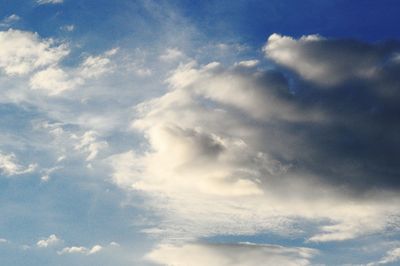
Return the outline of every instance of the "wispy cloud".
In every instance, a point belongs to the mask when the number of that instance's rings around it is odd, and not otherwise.
[[[60,4],[64,2],[64,0],[37,0],[37,2],[36,0],[37,4],[41,5],[50,4]]]

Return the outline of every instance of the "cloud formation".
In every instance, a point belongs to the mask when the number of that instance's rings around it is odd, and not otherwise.
[[[6,17],[2,20],[0,22],[0,27],[8,27],[22,19],[17,15],[16,14],[12,14]]]
[[[379,261],[368,263],[367,266],[375,266],[389,264],[394,263],[400,261],[400,248],[396,248],[389,250]]]
[[[247,266],[270,265],[301,266],[311,265],[309,259],[313,257],[317,252],[315,250],[307,248],[290,248],[274,245],[260,245],[248,243],[241,243],[239,244],[195,244],[173,245],[164,244],[159,246],[148,254],[146,256],[147,259],[158,264],[163,265],[190,266],[200,266],[204,265],[215,266]]]
[[[93,247],[89,248],[88,248],[81,246],[76,246],[66,247],[62,249],[63,250],[56,252],[59,254],[57,255],[72,254],[78,254],[91,255],[100,252],[103,248],[102,246],[98,245],[94,245]]]
[[[23,166],[18,163],[17,160],[16,156],[12,153],[8,154],[2,153],[0,151],[0,169],[1,173],[7,176],[11,176],[29,173],[35,170],[37,166],[36,164],[31,164],[26,167]]]
[[[150,228],[145,232],[176,237],[196,238],[221,234],[252,234],[265,231],[285,234],[302,231],[295,227],[299,218],[317,225],[317,229],[306,233],[307,240],[317,242],[345,240],[389,230],[399,215],[397,195],[399,167],[399,143],[396,136],[398,129],[398,107],[377,88],[386,86],[386,92],[398,93],[391,87],[397,79],[392,72],[400,66],[396,59],[396,44],[374,45],[351,41],[330,40],[314,35],[296,39],[273,34],[264,47],[267,58],[279,64],[274,70],[267,70],[257,66],[257,61],[246,61],[227,68],[216,62],[201,66],[193,62],[180,65],[167,80],[169,91],[160,97],[145,102],[137,106],[138,117],[131,126],[148,141],[148,149],[144,151],[131,151],[112,157],[111,162],[114,168],[113,181],[122,187],[146,192],[151,206],[165,218],[157,228]],[[285,73],[291,71],[289,79]]]
[[[38,241],[36,244],[39,248],[45,248],[56,245],[62,241],[54,234],[53,234],[48,237],[49,238],[44,238]]]
[[[69,50],[65,44],[56,44],[53,39],[40,39],[38,34],[34,33],[11,29],[4,31],[0,31],[0,45],[2,48],[0,52],[0,69],[8,75],[23,75],[33,71],[33,70],[53,64],[58,62],[69,53]]]

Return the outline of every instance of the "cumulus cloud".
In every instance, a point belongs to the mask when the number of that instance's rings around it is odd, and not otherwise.
[[[101,251],[104,248],[100,245],[94,245],[93,247],[89,248],[81,246],[76,246],[66,247],[62,249],[63,250],[56,252],[59,254],[57,255],[72,254],[77,254],[92,255]]]
[[[250,61],[227,68],[216,62],[199,67],[195,62],[180,65],[167,80],[169,91],[160,97],[139,104],[136,109],[137,117],[131,127],[148,141],[148,148],[144,151],[130,151],[111,157],[111,163],[114,168],[113,181],[122,187],[146,192],[149,198],[148,203],[164,218],[156,228],[148,228],[146,232],[163,236],[194,238],[223,234],[254,234],[264,231],[282,233],[305,233],[309,242],[341,241],[384,231],[391,227],[399,217],[397,189],[399,185],[396,178],[399,172],[399,149],[396,134],[398,130],[398,108],[385,98],[371,92],[371,84],[362,80],[369,80],[372,72],[390,76],[397,63],[391,62],[380,68],[381,47],[352,41],[346,42],[331,41],[318,36],[306,36],[299,40],[272,34],[264,48],[268,57],[282,66],[292,70],[293,82],[289,82],[279,69],[265,70]],[[318,227],[310,232],[299,231],[295,224],[300,218]],[[341,54],[345,50],[352,59],[348,63]],[[367,59],[360,55],[361,46],[369,55]],[[379,81],[379,77],[373,76],[374,81]]]
[[[45,248],[50,247],[56,245],[62,241],[54,234],[53,234],[48,237],[49,238],[44,238],[38,241],[36,244],[39,248]]]
[[[0,69],[4,71],[8,75],[21,75],[26,74],[35,70],[58,62],[70,52],[65,44],[56,44],[54,40],[50,39],[42,39],[35,33],[28,32],[10,29],[6,31],[0,31],[0,45],[2,48],[0,52]]]
[[[32,172],[36,169],[37,165],[35,164],[31,164],[26,167],[23,166],[18,163],[16,156],[12,153],[8,154],[2,153],[0,151],[0,169],[1,173],[6,175],[9,176],[18,175]]]
[[[165,244],[157,247],[146,256],[147,259],[160,265],[193,266],[200,266],[204,265],[215,266],[247,266],[270,265],[301,266],[310,265],[310,259],[316,254],[315,250],[307,248],[291,248],[274,245],[260,245],[248,243],[242,243],[238,244],[191,244],[177,245]]]

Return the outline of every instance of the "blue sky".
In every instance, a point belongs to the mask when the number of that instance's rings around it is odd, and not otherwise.
[[[161,265],[210,266],[295,265],[397,265],[400,261],[399,219],[400,215],[399,110],[400,92],[399,84],[400,58],[398,1],[302,1],[288,0],[212,1],[0,0],[0,211],[0,265]]]

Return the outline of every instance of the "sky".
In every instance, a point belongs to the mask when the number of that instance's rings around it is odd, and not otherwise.
[[[394,0],[373,1],[317,0],[158,1],[144,0],[0,0],[0,265],[75,265],[152,266],[163,265],[186,266],[325,265],[400,265],[400,63],[399,2]]]

